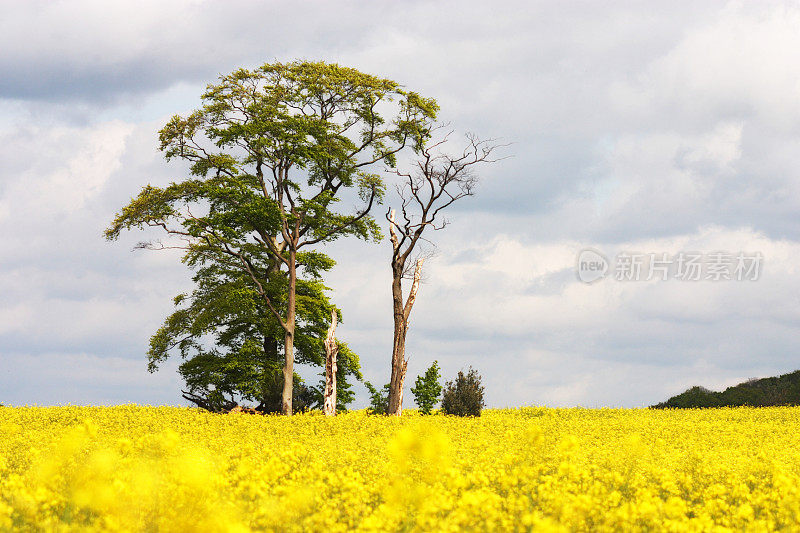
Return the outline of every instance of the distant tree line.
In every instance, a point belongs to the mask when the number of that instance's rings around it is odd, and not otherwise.
[[[651,408],[697,408],[749,406],[756,407],[800,405],[800,370],[775,377],[752,379],[726,389],[720,392],[716,392],[699,386],[695,386],[678,395],[671,397],[667,401],[656,404]]]

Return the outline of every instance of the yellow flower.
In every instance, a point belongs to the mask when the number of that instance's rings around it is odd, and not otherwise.
[[[679,411],[529,408],[485,411],[479,419],[431,416],[377,417],[355,412],[331,418],[307,414],[289,418],[215,415],[191,409],[122,406],[114,407],[5,408],[0,410],[0,530],[85,531],[465,531],[753,531],[800,530],[800,469],[797,465],[796,436],[800,429],[800,408],[732,409]]]

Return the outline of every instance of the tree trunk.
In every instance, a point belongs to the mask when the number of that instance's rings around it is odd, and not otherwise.
[[[389,415],[402,416],[403,390],[408,361],[405,357],[405,347],[406,337],[410,320],[410,315],[416,296],[420,282],[423,259],[418,259],[415,268],[412,286],[407,301],[403,305],[402,282],[403,269],[401,265],[393,265],[393,282],[392,286],[394,325],[394,336],[388,410]]]
[[[336,414],[336,396],[337,392],[336,387],[337,381],[337,360],[338,348],[335,336],[335,331],[337,324],[337,315],[335,309],[332,312],[331,323],[324,343],[326,352],[325,383],[323,411],[326,416],[332,416]]]
[[[388,414],[400,416],[402,409],[402,381],[401,377],[405,370],[406,362],[404,358],[405,354],[406,323],[403,311],[402,276],[402,268],[393,264],[393,277],[392,288],[394,328],[390,384],[388,403]]]
[[[296,285],[296,252],[293,248],[289,248],[289,263],[288,268],[289,280],[287,310],[287,314],[285,324],[285,359],[283,371],[282,414],[288,416],[292,416],[293,385],[294,379],[293,367],[294,359],[293,346],[295,329]]]

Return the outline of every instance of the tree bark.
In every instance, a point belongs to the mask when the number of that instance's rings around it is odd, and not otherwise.
[[[420,282],[423,259],[419,258],[416,263],[412,285],[408,298],[404,305],[402,289],[402,278],[404,266],[400,261],[395,261],[392,268],[393,272],[392,294],[393,298],[394,336],[388,410],[389,415],[402,416],[403,391],[408,362],[405,356],[405,345],[407,333],[410,322],[410,315],[416,296]]]
[[[335,309],[331,312],[331,324],[328,330],[326,338],[324,342],[326,353],[325,380],[325,386],[323,407],[323,411],[326,416],[334,416],[336,413],[336,397],[337,391],[336,387],[337,381],[337,363],[338,347],[336,342],[335,333],[337,322],[337,315]]]
[[[296,252],[293,248],[289,248],[288,268],[289,280],[287,310],[287,316],[285,322],[285,359],[283,371],[282,414],[288,416],[292,416],[293,385],[294,379],[293,367],[294,359],[293,346],[295,327],[296,295]]]
[[[402,411],[402,381],[401,377],[404,373],[406,365],[405,356],[406,323],[404,319],[402,285],[402,270],[398,271],[397,265],[393,265],[393,278],[392,287],[394,328],[390,384],[388,403],[388,414],[400,416]]]

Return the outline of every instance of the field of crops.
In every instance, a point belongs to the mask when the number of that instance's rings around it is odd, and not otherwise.
[[[314,414],[283,418],[242,414],[212,415],[187,408],[114,407],[0,408],[0,531],[31,530],[238,531],[261,530],[314,531],[373,530],[546,530],[589,531],[647,530],[698,531],[800,529],[800,408],[733,409],[690,411],[610,410],[528,408],[486,411],[477,420],[407,413],[401,419],[369,416],[360,411],[329,419]]]

